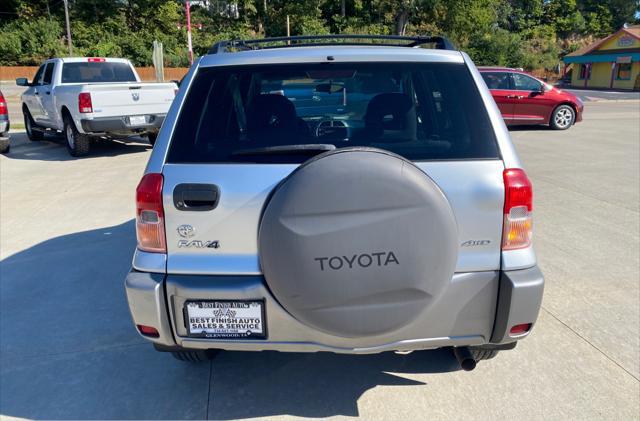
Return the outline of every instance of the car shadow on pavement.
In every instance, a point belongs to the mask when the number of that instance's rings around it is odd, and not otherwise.
[[[440,373],[460,370],[459,366],[448,349],[426,351],[418,351],[405,355],[389,352],[371,355],[344,355],[329,353],[227,352],[220,353],[213,361],[212,381],[208,414],[208,418],[226,420],[259,417],[271,417],[285,415],[315,418],[337,416],[359,416],[358,401],[365,392],[379,386],[418,386],[426,383],[405,377],[405,375],[429,373]]]
[[[358,400],[366,391],[377,386],[408,386],[425,384],[407,377],[414,373],[435,373],[459,370],[455,360],[447,350],[415,352],[408,355],[389,353],[359,356],[338,355],[329,353],[295,354],[271,352],[221,352],[211,363],[191,364],[174,360],[170,355],[157,352],[135,332],[130,318],[123,285],[124,278],[130,267],[135,238],[134,224],[132,220],[118,225],[52,238],[4,258],[0,263],[0,416],[42,419],[200,419],[208,417],[216,419],[284,415],[319,417],[338,415],[358,415]],[[19,235],[16,231],[4,235]]]
[[[38,141],[30,141],[25,132],[10,132],[11,144],[11,148],[10,152],[3,155],[8,158],[22,160],[61,161],[67,161],[79,159],[88,159],[98,157],[107,157],[148,151],[153,147],[143,138],[134,138],[114,141],[106,140],[92,141],[89,154],[83,157],[74,157],[69,154],[66,147],[65,140],[61,135],[46,134],[44,140]]]

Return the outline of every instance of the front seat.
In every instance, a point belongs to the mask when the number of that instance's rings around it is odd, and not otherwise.
[[[408,141],[415,140],[417,131],[416,113],[413,102],[408,95],[401,93],[383,93],[377,95],[370,100],[364,118],[366,135],[371,139],[376,139],[386,141]]]
[[[287,144],[292,142],[298,130],[298,122],[294,104],[287,98],[281,95],[273,94],[262,94],[255,97],[247,109],[247,132],[250,139],[262,141],[268,144]]]

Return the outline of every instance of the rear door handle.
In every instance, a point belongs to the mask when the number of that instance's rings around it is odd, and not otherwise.
[[[207,211],[215,209],[218,205],[220,194],[219,189],[216,185],[208,184],[179,184],[174,188],[173,197],[174,206],[179,210],[184,211]]]

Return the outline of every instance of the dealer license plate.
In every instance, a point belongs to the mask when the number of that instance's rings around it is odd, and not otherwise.
[[[185,315],[189,336],[217,339],[266,339],[264,301],[259,300],[251,301],[217,301],[190,301],[185,304]]]
[[[129,124],[133,126],[146,124],[146,120],[145,116],[130,116],[129,119]]]

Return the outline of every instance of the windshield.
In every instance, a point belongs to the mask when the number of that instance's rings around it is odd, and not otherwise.
[[[277,162],[302,162],[309,157],[308,153],[274,153],[272,149],[264,156],[241,153],[246,149],[256,149],[274,146],[328,144],[338,148],[354,146],[374,147],[388,150],[412,160],[497,158],[498,154],[492,127],[472,77],[464,65],[445,63],[333,63],[325,64],[265,65],[234,67],[201,68],[189,89],[178,120],[168,157],[168,162],[229,162],[238,161]]]
[[[137,82],[134,72],[127,63],[113,62],[76,62],[74,63],[64,63],[62,70],[62,83],[81,83],[104,82]]]

